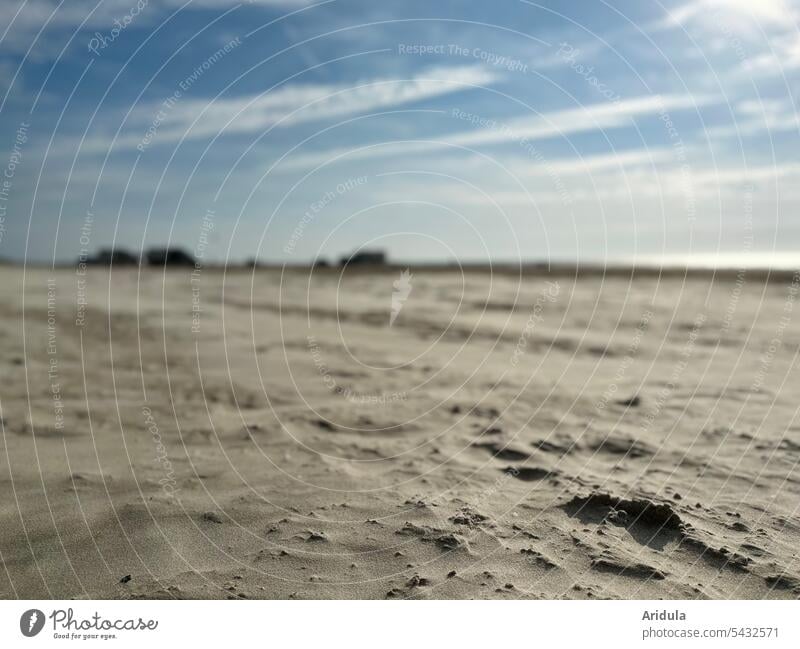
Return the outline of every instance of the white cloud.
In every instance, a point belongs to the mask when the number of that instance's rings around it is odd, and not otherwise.
[[[624,127],[632,124],[632,120],[637,116],[692,108],[714,102],[717,98],[709,96],[669,95],[662,96],[650,95],[617,102],[606,102],[550,112],[534,117],[519,118],[504,124],[497,123],[492,127],[477,127],[421,142],[394,142],[357,149],[348,147],[294,156],[281,165],[281,169],[291,169],[315,167],[340,156],[349,160],[391,155],[421,154],[427,151],[453,146],[470,148],[501,143],[516,142],[522,145],[527,142],[554,137],[563,137],[583,132]]]
[[[651,169],[656,165],[675,161],[675,150],[667,147],[617,150],[601,154],[548,158],[543,157],[536,159],[520,155],[504,155],[501,160],[504,166],[513,170],[517,176],[524,177],[583,176],[602,171],[621,171],[638,168]],[[461,165],[471,165],[482,170],[493,165],[485,157],[473,154],[465,161],[460,161]]]
[[[248,132],[257,131],[279,124],[284,127],[321,119],[331,120],[340,117],[422,100],[458,91],[474,86],[486,86],[496,82],[497,74],[485,67],[440,67],[423,71],[410,79],[379,79],[357,84],[292,85],[283,87],[262,95],[232,99],[223,99],[210,104],[204,101],[192,101],[180,105],[175,117],[179,125],[177,131],[182,133],[200,111],[205,110],[204,118],[187,133],[188,137],[199,137],[217,133],[223,128],[228,132]]]
[[[667,16],[657,26],[662,28],[682,26],[694,23],[719,29],[721,23],[728,30],[743,34],[755,34],[762,28],[775,27],[785,27],[793,24],[796,14],[793,5],[785,0],[692,0],[667,11]]]
[[[110,29],[114,26],[114,20],[122,20],[133,11],[137,13],[130,27],[150,27],[161,18],[186,4],[186,0],[148,0],[142,11],[137,10],[140,0],[104,0],[98,3],[67,0],[59,5],[59,0],[4,0],[0,17],[0,48],[16,52],[26,51],[41,28],[47,23],[47,29],[62,29],[68,34],[83,24],[83,30]],[[183,10],[225,8],[238,5],[249,6],[268,6],[282,8],[288,11],[308,5],[312,0],[194,0]],[[49,39],[40,37],[37,49],[38,55],[55,55],[59,50],[51,50]]]
[[[800,172],[800,163],[789,162],[777,163],[745,167],[731,166],[715,168],[707,166],[692,165],[691,176],[686,177],[681,169],[670,168],[660,169],[657,176],[658,184],[645,181],[648,177],[652,179],[644,170],[635,171],[629,175],[628,181],[640,192],[652,191],[661,194],[691,195],[697,198],[704,196],[714,197],[731,191],[741,196],[742,187],[750,183],[753,187],[766,189],[777,184],[783,190],[795,187]]]
[[[761,134],[766,132],[773,133],[792,131],[800,131],[800,120],[792,102],[787,99],[765,98],[761,100],[747,100],[739,102],[735,108],[738,118],[733,124],[707,128],[707,136],[712,137],[743,137]]]
[[[439,67],[426,70],[409,79],[376,79],[355,84],[288,84],[263,94],[224,98],[211,102],[207,100],[182,100],[165,112],[166,116],[153,137],[151,146],[173,143],[183,138],[189,139],[211,137],[221,134],[259,133],[271,127],[286,127],[317,120],[333,120],[347,116],[415,102],[471,88],[490,85],[498,79],[498,73],[482,66],[459,67]],[[135,148],[141,141],[154,118],[162,108],[159,104],[149,104],[135,111],[126,134],[115,141],[115,148]],[[107,151],[110,141],[105,133],[83,143],[82,151]]]
[[[800,2],[793,0],[679,0],[672,8],[666,10],[666,16],[648,26],[652,30],[676,30],[664,38],[666,54],[674,58],[685,79],[699,87],[720,87],[733,104],[743,97],[757,97],[761,93],[775,93],[774,82],[780,81],[787,89],[795,82],[800,65]],[[771,132],[786,132],[799,129],[794,107],[776,111],[769,106],[771,100],[765,99],[765,107],[745,115],[740,109],[733,123],[719,123],[708,128],[707,135],[711,137],[739,137]],[[687,44],[687,34],[695,42]]]
[[[496,203],[504,207],[515,205],[529,205],[533,202],[563,203],[565,198],[584,200],[608,197],[608,178],[614,178],[613,191],[615,196],[635,193],[643,184],[639,182],[643,176],[648,179],[644,186],[652,186],[658,177],[657,165],[675,161],[675,152],[669,148],[617,150],[611,153],[536,161],[521,156],[503,157],[501,162],[528,188],[527,192],[516,189],[491,191],[485,197],[474,192],[464,192],[464,185],[443,181],[430,185],[407,184],[400,192],[446,203],[460,203],[473,204],[477,201],[489,204]],[[485,158],[475,155],[465,160],[459,159],[459,167],[480,176],[484,184],[492,185],[492,178],[498,182],[493,186],[501,186],[505,174]],[[439,165],[445,169],[452,168],[452,161],[444,157]],[[638,179],[635,185],[625,179],[631,173]],[[392,192],[396,197],[397,189],[393,187]]]
[[[452,143],[469,146],[486,143],[499,142],[524,138],[532,140],[568,135],[581,132],[621,127],[630,125],[635,117],[665,111],[687,109],[708,103],[714,99],[706,96],[694,97],[687,95],[649,95],[621,101],[597,103],[543,114],[538,117],[518,119],[508,123],[510,133],[506,133],[505,129],[485,129],[462,133],[453,138],[447,138]]]
[[[70,32],[83,24],[84,29],[112,28],[114,19],[121,20],[133,10],[137,12],[134,21],[148,22],[161,4],[156,0],[150,0],[145,8],[139,12],[137,6],[138,0],[105,0],[99,4],[91,3],[63,2],[60,7],[58,0],[6,0],[0,16],[0,33],[3,37],[1,44],[4,49],[27,50],[38,32],[46,23],[47,29],[60,28]],[[46,45],[47,39],[39,38]]]
[[[742,70],[755,78],[762,77],[766,75],[780,75],[788,71],[800,68],[800,35],[796,30],[770,39],[768,50],[749,58],[742,62]]]
[[[650,198],[660,201],[674,199],[679,201],[708,199],[714,201],[727,197],[741,199],[743,186],[751,185],[757,190],[762,189],[766,195],[779,195],[786,199],[792,196],[800,176],[800,164],[793,163],[755,165],[749,168],[725,167],[716,169],[708,166],[693,165],[691,175],[687,177],[681,169],[667,165],[654,168],[643,165],[633,166],[624,170],[608,168],[595,175],[576,176],[570,180],[566,192],[575,201],[622,200],[626,201]],[[491,194],[492,199],[503,205],[523,205],[541,201],[546,198],[550,202],[562,201],[562,196],[552,182],[552,177],[538,187],[531,188],[529,193],[517,191],[495,192]]]
[[[731,48],[742,60],[737,67],[740,73],[747,73],[753,78],[759,78],[764,75],[778,75],[789,69],[800,68],[800,35],[798,31],[800,12],[795,4],[786,0],[693,0],[667,11],[667,16],[649,27],[654,30],[676,28],[682,28],[699,34],[703,49],[708,53],[717,53]]]
[[[267,93],[219,99],[212,102],[208,100],[181,100],[168,110],[159,103],[148,104],[136,109],[129,119],[130,124],[113,145],[118,149],[131,149],[139,145],[160,109],[166,115],[153,137],[151,146],[173,143],[181,139],[212,137],[218,134],[257,133],[272,127],[285,127],[316,120],[329,120],[431,98],[477,86],[488,86],[498,79],[496,72],[484,67],[471,67],[433,68],[419,73],[411,79],[376,79],[355,84],[291,84],[279,87]],[[104,133],[85,139],[80,147],[83,152],[105,152],[111,143],[109,135]],[[63,151],[72,152],[77,143],[70,139],[61,139]]]
[[[656,148],[652,149],[640,149],[617,151],[611,153],[563,160],[559,159],[553,160],[550,164],[551,169],[559,174],[564,175],[584,174],[602,170],[613,169],[617,170],[642,167],[646,168],[658,163],[674,161],[675,157],[675,151],[667,148]]]

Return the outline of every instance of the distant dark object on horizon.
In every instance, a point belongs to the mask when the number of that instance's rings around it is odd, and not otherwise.
[[[385,265],[387,262],[387,256],[385,251],[379,250],[363,250],[365,251],[358,252],[348,257],[340,257],[340,265]]]
[[[155,266],[193,266],[195,262],[194,258],[184,250],[179,248],[157,248],[146,251],[146,257],[148,264]]]
[[[86,263],[98,265],[113,265],[117,266],[122,265],[136,265],[140,262],[138,256],[125,250],[116,248],[103,248],[94,256],[89,258]]]

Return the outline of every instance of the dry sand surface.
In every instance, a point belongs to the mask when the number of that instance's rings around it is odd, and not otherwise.
[[[407,282],[396,269],[339,274],[338,270],[230,272],[205,268],[192,284],[189,270],[90,269],[85,285],[74,269],[30,269],[0,268],[3,457],[0,463],[0,596],[7,598],[797,598],[800,593],[800,440],[796,284],[791,277],[623,277],[500,274],[415,269]]]

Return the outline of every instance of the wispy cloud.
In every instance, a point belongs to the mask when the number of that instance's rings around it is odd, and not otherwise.
[[[0,14],[0,50],[16,52],[27,50],[37,33],[46,25],[47,30],[60,29],[70,33],[83,24],[83,29],[112,28],[114,20],[121,20],[136,9],[136,24],[130,27],[150,27],[165,15],[185,6],[185,11],[204,9],[224,9],[237,6],[282,8],[288,11],[312,4],[311,0],[191,0],[147,0],[144,7],[139,11],[139,0],[103,0],[97,3],[51,0],[3,0],[3,10]],[[40,39],[42,53],[48,53],[48,39]]]
[[[656,164],[675,160],[675,151],[668,148],[653,148],[651,149],[637,149],[618,151],[612,153],[590,156],[584,156],[562,160],[560,159],[554,160],[549,163],[550,168],[555,172],[562,175],[584,174],[602,170],[613,169],[619,170],[642,167],[649,167]]]
[[[183,100],[167,111],[165,120],[153,140],[153,145],[173,143],[183,138],[191,139],[234,134],[257,133],[273,127],[283,128],[318,120],[334,121],[338,118],[420,101],[467,89],[492,85],[499,77],[499,73],[484,66],[433,67],[407,79],[380,78],[358,83],[318,84],[291,84],[278,87],[262,94],[207,100]],[[137,109],[132,117],[129,132],[115,143],[116,148],[134,148],[140,142],[147,126],[160,109],[158,103]],[[109,143],[107,135],[84,143],[85,151],[107,150]]]
[[[625,100],[599,103],[547,113],[537,117],[517,119],[508,123],[508,129],[486,129],[462,133],[448,140],[456,144],[469,146],[524,138],[532,140],[568,135],[581,132],[629,126],[635,117],[667,111],[695,108],[717,100],[710,96],[672,95],[648,95]]]
[[[787,99],[764,99],[760,100],[747,100],[738,103],[735,108],[737,118],[734,124],[716,126],[707,129],[707,136],[712,137],[745,137],[767,133],[777,133],[791,131],[800,132],[800,122],[793,102]]]
[[[782,35],[776,36],[770,40],[770,49],[746,60],[742,64],[742,69],[752,77],[758,77],[766,75],[782,75],[789,71],[800,68],[800,34],[795,30]]]
[[[547,170],[539,169],[537,173],[545,182],[529,188],[530,192],[514,191],[493,192],[490,200],[505,206],[531,204],[533,197],[536,202],[562,203],[565,190],[573,201],[590,203],[605,200],[618,200],[627,201],[645,198],[661,200],[671,198],[685,201],[690,196],[693,200],[708,199],[715,203],[721,196],[741,197],[743,186],[749,185],[755,188],[769,188],[779,184],[781,195],[787,198],[798,198],[796,188],[800,173],[800,163],[761,164],[747,168],[730,166],[719,168],[696,164],[692,166],[692,175],[688,177],[665,157],[662,165],[654,167],[642,164],[621,164],[625,169],[606,167],[596,169],[597,174],[579,173],[581,161],[563,161],[569,170],[558,175],[570,175],[568,188],[564,190],[553,185],[552,178],[545,178]],[[453,202],[459,202],[457,187],[446,197]],[[480,198],[470,195],[463,200],[473,203]]]
[[[758,187],[762,187],[785,180],[791,180],[791,186],[795,186],[800,170],[800,163],[792,162],[755,165],[749,167],[729,166],[719,168],[694,166],[690,179],[692,194],[698,197],[702,195],[715,196],[727,190],[733,190],[740,193],[743,185],[748,184]],[[660,187],[656,190],[664,194],[670,191],[678,193],[683,193],[686,186],[686,180],[679,169],[662,170],[659,174]],[[785,189],[790,189],[788,184]]]
[[[742,59],[736,68],[750,77],[776,76],[788,70],[800,68],[800,37],[798,30],[800,11],[795,3],[785,0],[692,0],[667,11],[667,15],[649,26],[653,30],[680,28],[701,36],[706,52],[730,48],[736,50]]]
[[[407,182],[399,193],[406,195],[424,196],[425,200],[433,200],[445,204],[460,203],[510,206],[529,205],[533,202],[564,203],[564,199],[595,199],[609,196],[608,179],[613,177],[614,196],[637,193],[640,179],[647,177],[646,185],[654,185],[660,171],[675,162],[675,152],[670,148],[638,148],[593,155],[565,157],[536,161],[520,156],[502,158],[503,166],[513,170],[515,176],[527,186],[529,191],[503,189],[495,190],[485,195],[475,192],[465,192],[462,184],[449,182],[440,176],[435,183]],[[485,181],[498,172],[497,167],[484,157],[475,155],[459,162],[461,169],[480,174]],[[452,168],[452,161],[445,157],[440,159],[442,168]],[[386,195],[386,201],[399,194],[395,185]],[[636,188],[626,179],[631,176],[637,179]],[[423,181],[431,179],[423,174]]]
[[[421,141],[380,143],[364,147],[345,147],[295,156],[287,160],[282,169],[308,168],[317,166],[333,160],[345,157],[349,160],[391,155],[417,154],[436,149],[451,147],[474,147],[511,142],[530,142],[547,138],[562,137],[585,132],[618,128],[632,125],[634,118],[663,111],[674,111],[698,107],[718,100],[713,96],[666,95],[662,96],[651,95],[615,102],[606,102],[550,112],[534,117],[519,118],[502,124],[496,122],[489,126],[481,126]]]
[[[717,28],[722,21],[728,30],[747,35],[758,34],[763,27],[784,27],[793,24],[796,14],[795,6],[785,0],[722,0],[692,0],[667,11],[667,16],[655,25],[660,28],[683,27],[693,23]]]

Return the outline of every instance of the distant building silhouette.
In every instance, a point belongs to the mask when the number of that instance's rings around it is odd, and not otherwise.
[[[381,250],[364,250],[348,257],[346,256],[340,258],[340,265],[385,265],[387,261],[387,256],[385,251]]]
[[[184,250],[179,248],[153,248],[146,251],[146,257],[148,264],[155,266],[193,266],[195,262],[194,258]]]

